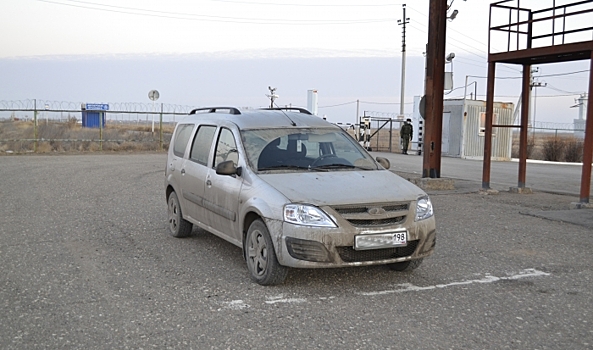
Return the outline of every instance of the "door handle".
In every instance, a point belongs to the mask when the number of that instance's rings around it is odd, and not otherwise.
[[[212,184],[211,180],[207,180],[206,183],[206,185],[210,187]]]
[[[181,169],[181,171],[180,171],[182,175],[184,175],[186,171],[184,170],[186,169]]]

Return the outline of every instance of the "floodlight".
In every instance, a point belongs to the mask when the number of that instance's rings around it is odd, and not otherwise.
[[[455,9],[451,14],[451,15],[446,18],[450,20],[450,21],[454,20],[458,14],[459,11]]]

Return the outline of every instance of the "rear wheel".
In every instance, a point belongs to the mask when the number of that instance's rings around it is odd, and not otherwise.
[[[423,260],[423,258],[419,258],[421,259],[411,260],[391,264],[390,263],[389,268],[395,271],[411,271],[417,268],[422,264]]]
[[[175,192],[173,192],[169,195],[168,204],[168,215],[169,231],[172,236],[179,238],[187,237],[191,234],[193,226],[192,224],[183,218],[181,209],[178,198]]]
[[[267,228],[261,220],[255,220],[250,226],[247,233],[245,245],[245,255],[248,269],[250,273],[251,279],[261,285],[273,285],[283,283],[288,273],[288,268],[279,264],[277,259],[272,241]]]

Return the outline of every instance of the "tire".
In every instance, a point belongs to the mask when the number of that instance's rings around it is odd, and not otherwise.
[[[278,263],[274,248],[268,229],[262,221],[258,219],[253,222],[250,226],[247,233],[245,243],[245,257],[250,275],[251,279],[261,285],[274,285],[283,283],[288,273],[288,268]]]
[[[422,263],[423,262],[423,258],[419,258],[421,259],[411,260],[390,264],[389,267],[391,270],[398,271],[410,271],[414,270],[419,267]]]
[[[184,219],[182,213],[178,198],[175,192],[173,192],[169,195],[168,204],[168,213],[169,233],[174,237],[179,238],[183,238],[188,236],[191,234],[193,226],[191,223]]]

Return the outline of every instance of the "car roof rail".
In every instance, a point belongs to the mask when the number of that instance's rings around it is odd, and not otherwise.
[[[240,115],[241,113],[239,109],[235,107],[204,107],[202,108],[198,108],[194,109],[189,113],[190,115],[195,114],[197,114],[197,112],[208,111],[203,113],[215,113],[221,110],[225,110],[228,111],[228,114],[236,115]]]
[[[273,110],[292,111],[296,111],[305,114],[312,115],[312,113],[308,110],[304,108],[296,107],[278,107],[274,108],[262,108],[259,110]]]

